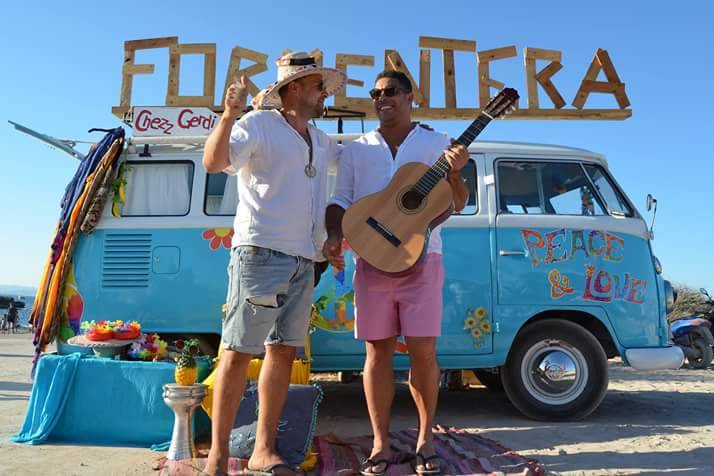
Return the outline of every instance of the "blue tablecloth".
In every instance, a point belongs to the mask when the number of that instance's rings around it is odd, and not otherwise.
[[[39,444],[48,441],[114,445],[145,446],[161,444],[170,440],[174,418],[173,411],[163,402],[163,384],[174,382],[175,363],[166,362],[144,362],[124,361],[72,355],[45,355],[39,361],[24,423],[18,434],[12,437],[12,441]],[[198,431],[204,430],[208,420],[205,414],[197,416]],[[203,365],[199,366],[199,379],[207,374],[208,360],[203,358]]]

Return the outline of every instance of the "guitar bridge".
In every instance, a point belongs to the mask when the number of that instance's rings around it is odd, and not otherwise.
[[[399,247],[401,245],[401,241],[390,231],[387,228],[372,217],[369,217],[366,222],[366,223],[381,235],[390,243],[395,247]]]

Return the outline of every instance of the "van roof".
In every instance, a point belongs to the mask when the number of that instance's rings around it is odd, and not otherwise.
[[[506,141],[477,141],[470,145],[469,150],[474,153],[503,154],[514,156],[529,154],[543,155],[553,159],[574,157],[589,159],[608,165],[605,157],[601,154],[584,149],[559,145]],[[203,137],[136,137],[128,139],[129,144],[136,146],[150,144],[152,149],[158,152],[175,152],[201,149],[207,138]],[[333,138],[338,140],[349,141],[357,139],[362,134],[329,134]]]

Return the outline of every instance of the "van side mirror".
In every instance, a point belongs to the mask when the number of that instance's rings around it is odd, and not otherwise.
[[[646,208],[648,212],[652,210],[653,206],[657,203],[657,200],[651,195],[653,194],[649,194],[647,195]]]

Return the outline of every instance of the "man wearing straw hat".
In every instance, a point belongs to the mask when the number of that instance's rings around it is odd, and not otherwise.
[[[236,120],[244,111],[247,94],[245,77],[227,89],[223,116],[206,142],[203,163],[209,173],[225,172],[237,176],[239,200],[235,220],[228,281],[227,313],[222,332],[224,352],[219,364],[214,393],[212,427],[212,444],[205,472],[212,475],[227,473],[229,437],[245,386],[247,368],[252,355],[266,351],[259,380],[259,412],[255,448],[248,464],[248,475],[295,474],[276,452],[277,427],[287,395],[291,369],[297,347],[304,346],[311,313],[311,297],[314,279],[313,262],[324,260],[321,250],[325,238],[324,213],[328,161],[337,158],[338,146],[327,135],[308,122],[322,115],[325,98],[338,92],[345,83],[344,73],[334,69],[318,67],[313,58],[302,52],[284,54],[278,61],[278,80],[252,100],[256,107],[273,109],[253,111]]]

